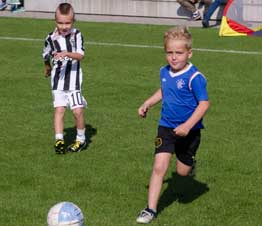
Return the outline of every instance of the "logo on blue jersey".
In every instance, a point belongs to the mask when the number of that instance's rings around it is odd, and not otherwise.
[[[178,89],[182,89],[184,87],[185,83],[183,79],[179,79],[176,81],[177,87]]]

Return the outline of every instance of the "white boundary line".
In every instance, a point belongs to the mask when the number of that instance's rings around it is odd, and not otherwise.
[[[163,48],[162,46],[148,45],[127,44],[121,43],[115,43],[97,42],[84,42],[88,45],[113,46],[123,47],[134,48],[146,48],[157,49],[161,49]],[[226,53],[240,54],[247,55],[262,55],[262,52],[251,51],[247,51],[229,50],[209,49],[203,48],[193,48],[193,50],[198,51],[207,52]],[[16,37],[0,36],[0,40],[10,40],[23,41],[27,41],[44,42],[44,39],[39,39],[20,37]]]

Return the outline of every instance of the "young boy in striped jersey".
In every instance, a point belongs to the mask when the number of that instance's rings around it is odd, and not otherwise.
[[[45,76],[51,76],[51,84],[54,109],[54,123],[55,137],[56,141],[54,146],[56,153],[63,154],[67,151],[72,152],[78,152],[86,147],[85,129],[84,108],[86,107],[87,103],[81,92],[82,74],[80,63],[84,56],[84,49],[83,38],[81,32],[73,27],[75,18],[73,7],[68,3],[61,3],[56,10],[55,17],[56,27],[54,31],[48,34],[45,40],[45,44],[43,50],[43,56],[45,68]],[[77,133],[75,142],[66,148],[65,147],[63,132],[64,128],[64,115],[67,106],[72,110],[74,116]]]
[[[138,114],[144,118],[150,108],[162,100],[162,105],[161,116],[159,121],[158,132],[155,142],[155,156],[154,163],[149,185],[148,200],[147,207],[141,211],[137,219],[137,223],[150,223],[157,215],[157,206],[161,190],[164,177],[167,171],[173,154],[176,154],[176,173],[181,176],[185,176],[189,175],[194,165],[196,153],[200,143],[201,134],[200,130],[204,128],[202,123],[202,119],[209,107],[208,95],[206,88],[207,83],[205,78],[189,60],[192,56],[192,37],[185,26],[180,26],[167,31],[164,36],[164,46],[166,57],[167,65],[160,69],[160,81],[161,87],[139,107]]]

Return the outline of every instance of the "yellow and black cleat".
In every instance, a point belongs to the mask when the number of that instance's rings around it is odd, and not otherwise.
[[[54,147],[55,148],[55,152],[58,154],[65,154],[66,153],[65,150],[64,140],[56,140]]]
[[[68,146],[67,149],[68,152],[79,152],[86,148],[87,144],[86,142],[81,143],[80,141],[75,141],[75,142]]]

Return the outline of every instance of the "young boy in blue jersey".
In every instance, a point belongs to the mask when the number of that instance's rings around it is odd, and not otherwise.
[[[54,147],[56,153],[63,154],[67,151],[72,152],[78,152],[86,147],[85,126],[84,109],[87,104],[85,99],[82,94],[81,87],[83,76],[80,62],[84,57],[84,47],[82,33],[77,29],[73,28],[75,17],[73,7],[68,3],[61,3],[56,10],[55,17],[56,27],[54,31],[48,34],[45,41],[45,45],[43,49],[43,56],[46,76],[51,76],[51,84],[53,100],[53,104],[55,109],[54,114],[54,121],[55,139],[56,139]],[[64,128],[64,115],[67,106],[72,110],[74,116],[77,133],[75,141],[66,148],[65,145],[63,132]]]
[[[148,207],[141,211],[137,219],[137,223],[150,223],[157,215],[157,206],[162,186],[163,180],[169,166],[172,154],[176,154],[176,171],[179,176],[188,176],[194,164],[196,152],[200,143],[200,130],[204,128],[202,123],[202,119],[209,107],[208,94],[206,88],[207,83],[205,78],[189,60],[192,56],[192,37],[187,28],[183,26],[170,29],[164,34],[164,47],[166,55],[166,60],[168,64],[160,69],[160,79],[161,87],[138,108],[138,115],[144,118],[150,108],[162,100],[161,118],[159,122],[158,133],[155,142],[155,156],[154,163],[149,185],[148,200]]]

